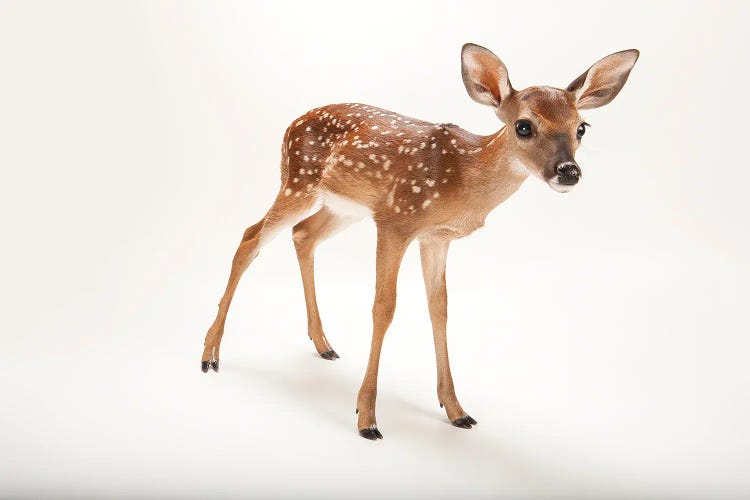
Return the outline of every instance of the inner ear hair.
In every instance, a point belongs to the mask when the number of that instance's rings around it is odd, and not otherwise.
[[[487,101],[490,101],[492,106],[499,107],[500,101],[493,94],[488,88],[481,84],[475,83],[474,88],[477,95],[483,95]]]
[[[462,76],[467,92],[474,101],[493,107],[498,107],[502,101],[508,98],[513,91],[505,65],[493,52],[476,44],[468,43],[462,47],[461,57],[462,65]]]
[[[607,104],[615,98],[623,87],[627,80],[629,75],[639,56],[639,50],[631,49],[611,54],[598,61],[585,72],[570,83],[566,89],[573,94],[576,101],[576,106],[580,109],[587,109],[599,107]]]

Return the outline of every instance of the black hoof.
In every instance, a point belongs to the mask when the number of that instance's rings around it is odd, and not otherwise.
[[[209,362],[205,361],[202,361],[201,364],[201,369],[203,373],[207,373],[209,368]]]
[[[213,371],[218,373],[219,369],[219,361],[217,360],[210,363],[210,366]]]
[[[466,429],[471,429],[472,425],[476,425],[478,422],[471,417],[467,415],[462,417],[451,422],[454,426]]]
[[[359,430],[359,435],[367,439],[372,440],[383,439],[383,437],[379,430],[375,427],[370,427],[363,429]]]
[[[339,355],[333,350],[330,350],[320,354],[321,357],[327,360],[332,360],[339,359]]]

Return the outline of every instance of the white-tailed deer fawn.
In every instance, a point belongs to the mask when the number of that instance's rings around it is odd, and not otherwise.
[[[407,245],[418,238],[436,351],[438,399],[452,424],[466,429],[477,423],[463,410],[456,396],[449,365],[446,337],[447,297],[445,276],[446,256],[451,240],[466,236],[482,226],[488,213],[514,193],[529,175],[537,176],[558,192],[567,192],[581,179],[581,171],[573,156],[587,128],[578,111],[607,104],[620,92],[640,53],[636,50],[621,51],[601,59],[564,89],[537,86],[515,91],[509,81],[507,69],[496,55],[479,45],[465,44],[462,50],[462,75],[468,93],[475,101],[490,106],[503,123],[510,125],[489,136],[474,135],[454,125],[428,123],[364,104],[337,104],[314,109],[294,121],[286,131],[282,147],[281,188],[271,208],[261,220],[247,229],[235,254],[229,280],[216,317],[205,338],[201,367],[218,371],[220,346],[227,312],[240,277],[265,243],[281,230],[293,226],[293,238],[301,272],[308,317],[308,333],[321,357],[331,360],[339,357],[325,337],[318,311],[314,282],[314,252],[317,245],[336,231],[367,215],[373,218],[377,228],[376,279],[371,350],[365,376],[356,402],[359,434],[368,439],[383,438],[376,425],[375,411],[378,369],[383,339],[395,313],[397,274]]]

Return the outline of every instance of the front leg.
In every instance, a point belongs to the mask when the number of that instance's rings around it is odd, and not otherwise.
[[[438,399],[441,407],[445,407],[449,419],[456,427],[469,428],[478,422],[464,412],[456,397],[448,358],[446,325],[447,321],[447,291],[445,275],[446,259],[450,240],[437,237],[422,237],[420,241],[420,248],[422,267],[434,337],[437,366],[437,385]]]
[[[397,280],[398,273],[403,256],[410,240],[395,232],[382,227],[378,227],[376,262],[376,293],[372,311],[373,319],[373,334],[370,354],[365,376],[357,398],[358,427],[360,436],[373,440],[383,438],[377,427],[375,413],[378,367],[383,340],[395,312]]]

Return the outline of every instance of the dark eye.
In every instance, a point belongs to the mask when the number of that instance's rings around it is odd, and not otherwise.
[[[515,122],[515,127],[517,135],[521,137],[527,137],[531,135],[532,131],[532,125],[530,121],[526,119],[522,119]]]
[[[585,134],[586,130],[587,123],[583,123],[578,127],[577,132],[577,137],[580,139]]]

